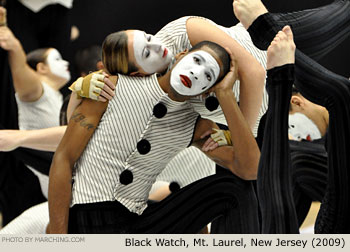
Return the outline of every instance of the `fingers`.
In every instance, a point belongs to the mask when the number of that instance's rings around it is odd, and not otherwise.
[[[207,152],[207,151],[211,151],[215,149],[220,145],[211,138],[208,138],[205,143],[204,143],[202,147],[202,151]]]
[[[203,139],[208,136],[212,134],[213,131],[211,130],[207,130],[207,131],[203,133],[200,137],[202,139]]]
[[[112,81],[108,78],[110,76],[104,78],[104,83],[107,85],[104,85],[103,90],[107,92],[109,95],[113,96],[116,94],[114,93],[115,87]]]
[[[103,90],[102,90],[100,94],[100,97],[102,97],[108,100],[111,100],[113,97],[113,95],[111,95]]]
[[[93,85],[92,90],[93,88],[92,92],[96,95],[97,95],[96,100],[102,101],[104,102],[108,100],[111,100],[115,94],[114,91],[115,88],[113,83],[108,79],[109,75],[107,73],[103,72],[101,73],[103,74],[94,74],[92,79],[91,80],[91,84]],[[93,99],[95,98],[90,97]]]
[[[108,100],[106,99],[102,96],[100,96],[102,95],[98,96],[98,101],[102,102],[106,102]]]
[[[105,71],[102,71],[102,74],[106,77],[108,78],[109,77],[109,73],[108,75]]]

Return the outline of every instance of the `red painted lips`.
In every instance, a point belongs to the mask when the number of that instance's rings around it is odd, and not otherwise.
[[[163,58],[167,56],[168,52],[168,51],[165,47],[164,52],[162,58],[163,56]]]
[[[180,75],[180,79],[181,81],[184,85],[185,86],[189,88],[191,88],[192,84],[191,79],[184,75]]]

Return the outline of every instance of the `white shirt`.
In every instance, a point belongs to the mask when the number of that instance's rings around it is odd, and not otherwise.
[[[40,129],[59,126],[59,118],[60,112],[63,102],[63,97],[60,92],[55,90],[46,83],[42,83],[43,89],[43,93],[41,97],[36,101],[32,102],[24,102],[20,100],[17,94],[15,94],[18,110],[18,119],[19,129],[24,130],[31,130]],[[37,171],[33,168],[27,165],[28,168],[38,177],[43,195],[47,198],[48,196],[48,186],[49,178],[48,176]]]
[[[73,0],[19,0],[22,4],[34,12],[38,12],[45,7],[52,4],[60,4],[69,9],[72,7]]]

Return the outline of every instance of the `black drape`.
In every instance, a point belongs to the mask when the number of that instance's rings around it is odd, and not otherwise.
[[[37,178],[30,170],[26,168],[24,164],[15,158],[12,152],[0,152],[0,210],[3,216],[3,224],[6,224],[26,209],[45,200],[45,199],[42,195],[39,183]],[[15,101],[14,90],[10,71],[8,63],[7,52],[0,48],[0,128],[11,129],[18,129],[17,114],[17,106]]]

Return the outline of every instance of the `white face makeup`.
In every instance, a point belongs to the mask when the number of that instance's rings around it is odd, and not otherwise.
[[[198,50],[188,54],[179,61],[173,69],[171,75],[170,84],[175,91],[179,94],[185,96],[196,96],[203,93],[214,85],[219,76],[220,72],[220,67],[214,57],[208,53],[202,50]]]
[[[141,31],[136,30],[134,33],[133,46],[135,59],[137,64],[141,67],[143,71],[150,74],[163,72],[167,68],[171,61],[173,56],[172,52],[168,49],[154,36]]]
[[[50,69],[50,70],[53,74],[66,80],[69,81],[71,76],[68,68],[69,64],[68,62],[62,59],[62,57],[59,52],[55,49],[50,49],[47,58],[47,63]]]
[[[318,128],[314,122],[305,115],[302,113],[295,113],[289,115],[289,126],[288,133],[296,140],[300,141],[304,139],[310,141],[321,138],[322,137],[320,132]]]

